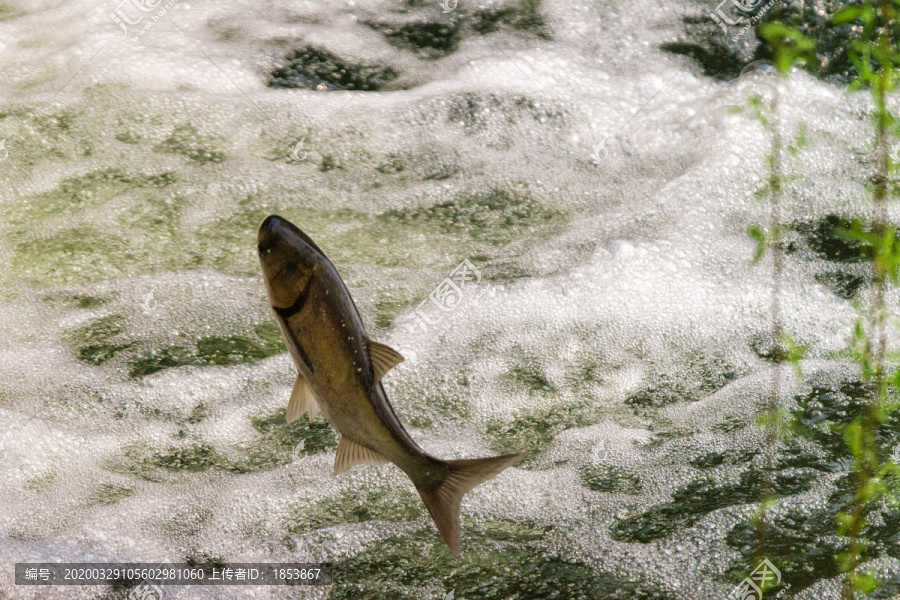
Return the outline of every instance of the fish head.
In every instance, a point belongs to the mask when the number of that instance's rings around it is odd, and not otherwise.
[[[321,269],[326,259],[322,252],[309,237],[293,224],[285,219],[276,215],[270,215],[261,224],[258,234],[258,252],[264,280],[270,300],[274,308],[285,308],[291,306],[316,272]]]

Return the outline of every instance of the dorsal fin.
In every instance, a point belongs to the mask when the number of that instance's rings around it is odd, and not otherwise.
[[[405,360],[398,352],[387,346],[371,340],[368,340],[367,344],[371,361],[373,366],[374,383],[377,384],[388,370]]]
[[[342,436],[339,444],[337,450],[334,467],[334,471],[335,475],[339,475],[354,466],[359,464],[380,465],[389,462],[386,458],[371,450],[350,440],[347,436]]]
[[[290,423],[298,419],[304,412],[308,412],[310,423],[314,420],[319,410],[315,395],[309,383],[302,375],[299,375],[293,387],[288,407],[286,413],[286,421]]]

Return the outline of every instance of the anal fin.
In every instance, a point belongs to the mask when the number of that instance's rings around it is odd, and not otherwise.
[[[337,450],[334,467],[334,473],[338,475],[359,464],[380,465],[390,461],[372,450],[354,442],[345,436],[342,436],[339,444]]]
[[[304,412],[308,412],[310,422],[314,421],[319,409],[315,395],[308,381],[301,375],[299,375],[293,387],[288,407],[286,413],[286,419],[289,424],[298,419]]]

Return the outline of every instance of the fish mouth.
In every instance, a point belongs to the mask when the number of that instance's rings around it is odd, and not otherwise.
[[[264,258],[274,250],[279,241],[285,239],[284,230],[286,221],[275,215],[269,215],[262,223],[258,232],[258,250],[260,258]]]
[[[258,231],[258,244],[262,245],[266,240],[274,235],[289,222],[275,214],[266,217],[261,224]]]
[[[276,310],[289,308],[297,302],[299,290],[310,283],[318,265],[324,260],[321,253],[302,231],[288,221],[276,215],[270,215],[261,223],[258,234],[258,252],[263,275],[270,298],[270,303]]]
[[[305,245],[312,249],[318,255],[325,257],[324,253],[312,240],[309,236],[288,220],[274,214],[266,217],[261,224],[258,233],[258,249],[261,257],[268,255],[279,241],[286,241],[295,247]]]

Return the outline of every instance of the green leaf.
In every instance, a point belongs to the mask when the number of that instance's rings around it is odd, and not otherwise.
[[[799,343],[792,337],[786,333],[782,335],[782,342],[786,350],[787,360],[791,363],[796,376],[800,379],[802,376],[802,371],[799,363],[806,354],[807,350],[804,346]]]
[[[766,241],[766,235],[764,231],[760,226],[755,224],[751,224],[748,228],[748,233],[751,237],[757,241],[762,242]]]
[[[866,594],[871,591],[879,587],[879,583],[877,577],[870,573],[866,574],[861,574],[857,573],[852,576],[854,587],[856,591]]]
[[[753,224],[748,227],[748,233],[757,243],[754,249],[752,261],[752,264],[757,264],[761,259],[765,253],[766,248],[769,242],[769,238],[766,232],[758,225]]]
[[[865,8],[861,6],[848,6],[836,13],[832,18],[832,23],[839,24],[855,21],[861,18]]]
[[[759,29],[759,33],[772,49],[774,56],[776,69],[782,76],[787,74],[793,64],[799,60],[815,60],[814,52],[816,47],[815,40],[803,35],[800,30],[780,22],[772,22],[762,25]]]

